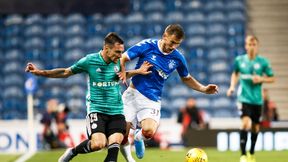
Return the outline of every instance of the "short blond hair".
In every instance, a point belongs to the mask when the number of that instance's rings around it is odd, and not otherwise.
[[[247,35],[245,41],[247,42],[249,40],[256,40],[259,44],[259,42],[258,38],[254,35]]]

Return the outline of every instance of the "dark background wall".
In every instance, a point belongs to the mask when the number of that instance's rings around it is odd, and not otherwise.
[[[17,13],[24,14],[39,13],[43,14],[56,13],[60,13],[65,14],[78,12],[84,14],[91,14],[96,12],[99,13],[99,12],[104,14],[114,12],[118,12],[127,13],[129,10],[129,0],[0,0],[0,14],[6,14]]]

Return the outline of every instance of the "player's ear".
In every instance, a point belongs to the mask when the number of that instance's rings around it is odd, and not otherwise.
[[[165,31],[162,36],[162,40],[163,39],[167,37],[167,33]]]
[[[110,50],[110,46],[106,44],[105,44],[103,48],[103,50],[108,51]]]

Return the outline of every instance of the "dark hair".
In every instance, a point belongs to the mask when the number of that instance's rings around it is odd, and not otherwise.
[[[104,45],[107,45],[112,46],[116,43],[124,44],[124,41],[120,38],[122,37],[118,36],[115,32],[111,32],[107,34],[104,39]]]
[[[179,24],[171,24],[167,26],[165,30],[165,34],[166,33],[169,35],[174,35],[179,39],[184,39],[185,36],[184,31],[181,25]]]

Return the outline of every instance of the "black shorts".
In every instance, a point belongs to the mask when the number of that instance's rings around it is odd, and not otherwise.
[[[93,133],[98,133],[100,132],[105,134],[107,138],[111,135],[115,133],[122,133],[124,136],[126,132],[126,121],[124,115],[121,114],[117,115],[110,115],[99,113],[93,112],[88,115],[87,115],[86,119],[87,125],[86,124],[87,130],[87,134],[90,140]]]
[[[258,105],[245,103],[242,103],[242,107],[241,112],[242,110],[241,118],[245,116],[249,116],[251,119],[253,123],[259,124],[260,122],[261,115],[262,111],[262,105]]]

